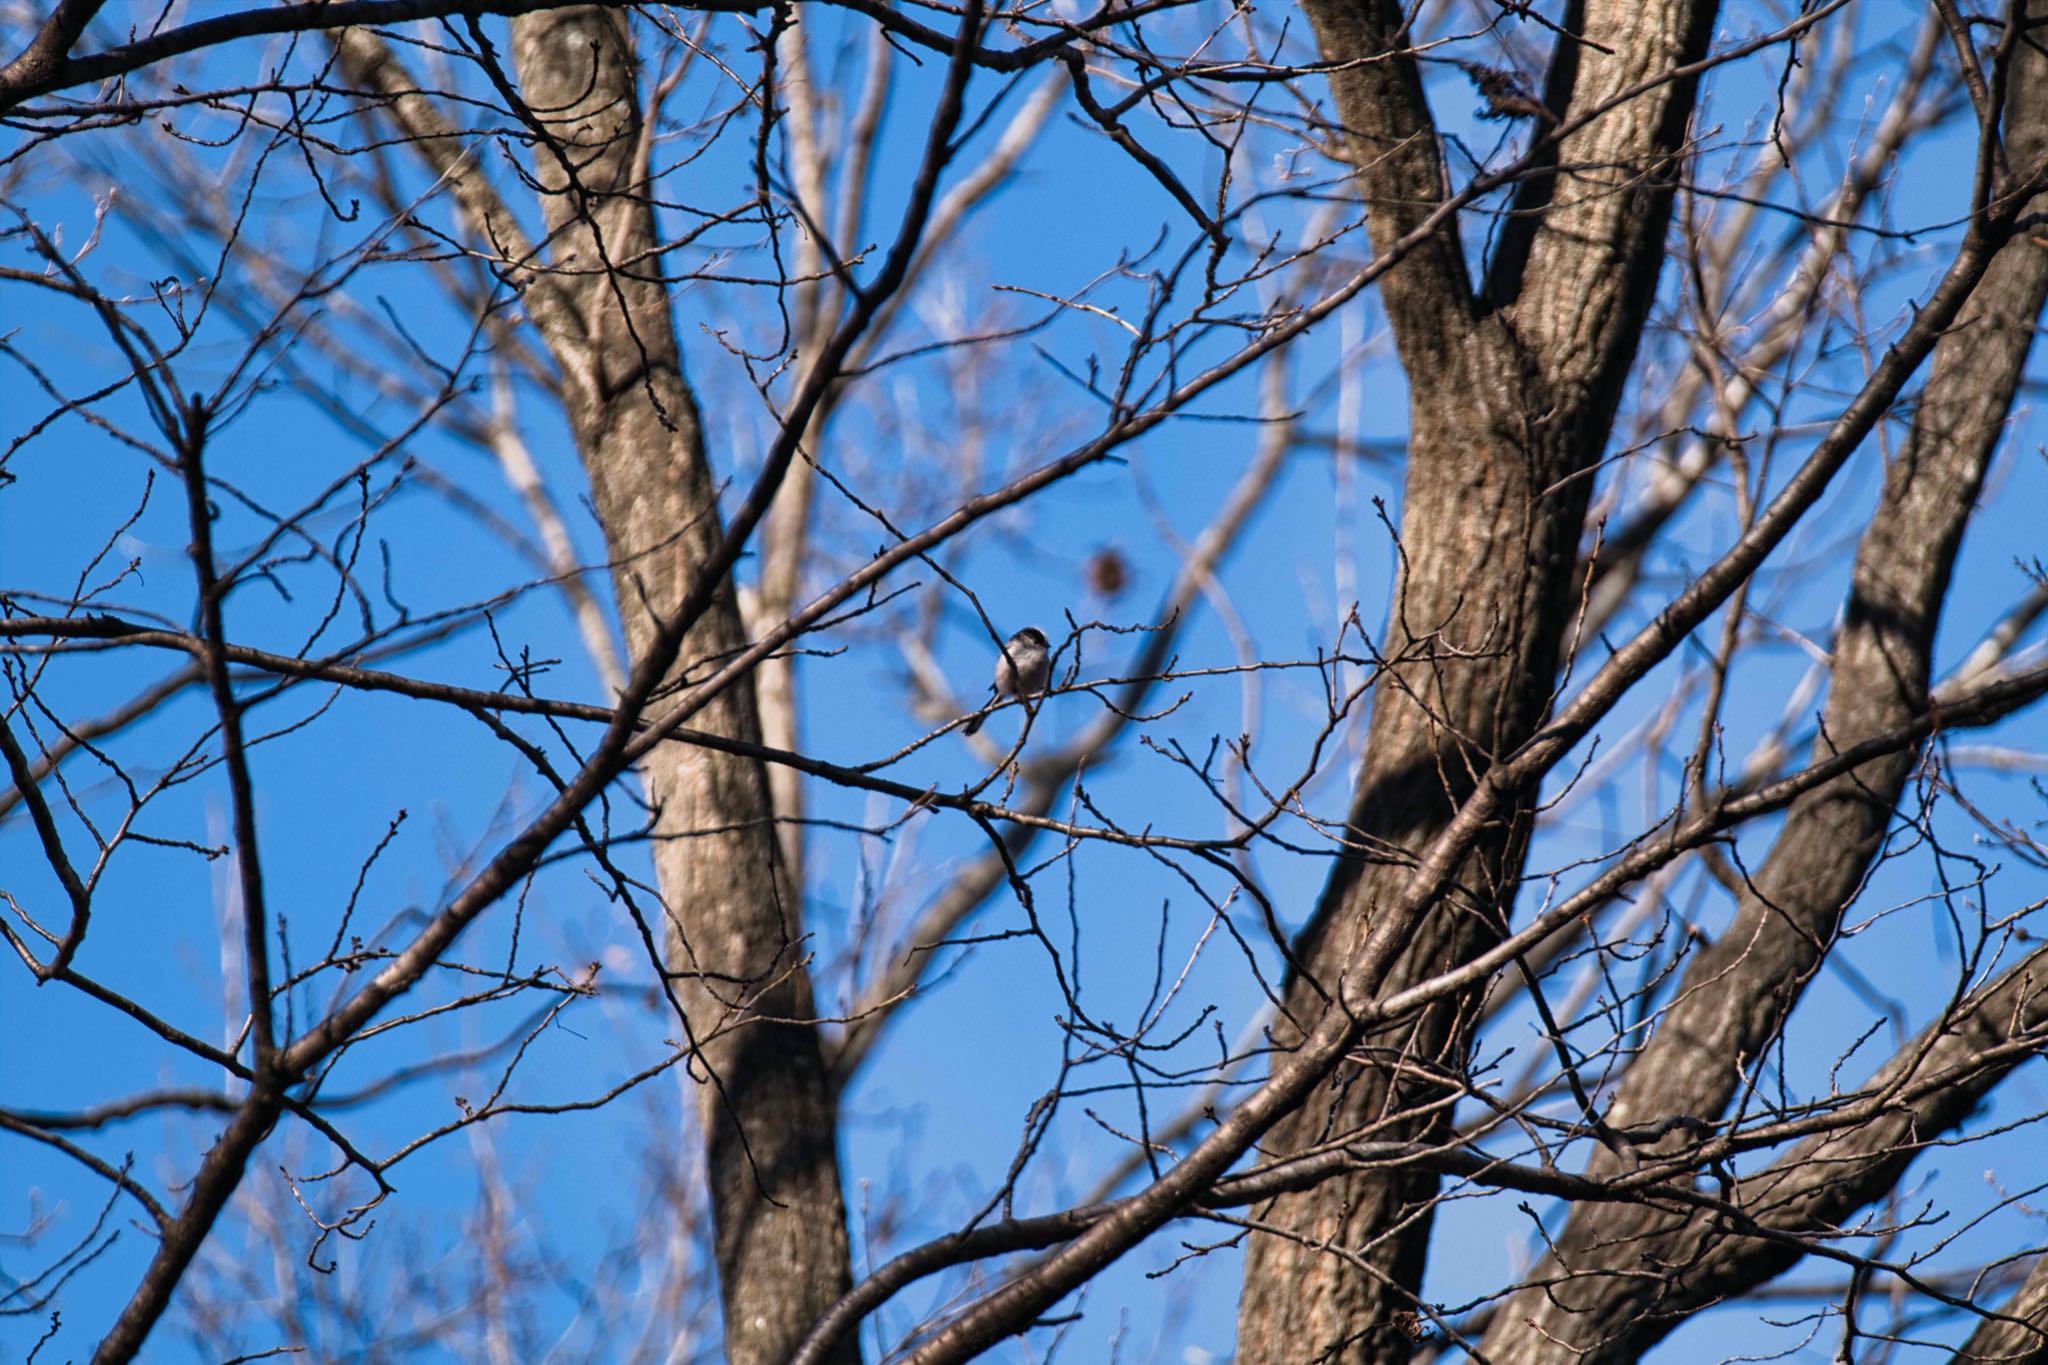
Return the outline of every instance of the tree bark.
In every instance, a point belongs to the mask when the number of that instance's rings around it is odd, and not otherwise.
[[[2048,1255],[2037,1256],[2025,1282],[2000,1310],[2001,1317],[1984,1319],[1954,1358],[1954,1365],[2040,1365],[2048,1360]]]
[[[1716,6],[1681,0],[1665,4],[1575,4],[1568,21],[1606,53],[1564,42],[1547,94],[1567,130],[1523,194],[1531,213],[1510,226],[1491,300],[1475,296],[1454,224],[1386,276],[1380,288],[1410,387],[1410,436],[1401,525],[1401,565],[1382,651],[1398,661],[1377,688],[1342,857],[1298,943],[1287,1014],[1304,1031],[1326,1006],[1369,929],[1374,904],[1405,881],[1411,855],[1439,834],[1489,765],[1531,736],[1548,711],[1577,596],[1573,567],[1592,482],[1656,283],[1695,82],[1669,79],[1602,111],[1622,91],[1703,55]],[[1239,1358],[1251,1365],[1407,1359],[1411,1343],[1396,1319],[1420,1286],[1438,1177],[1418,1172],[1354,1174],[1256,1210],[1240,1313]],[[1445,174],[1400,7],[1391,0],[1305,0],[1331,80],[1377,250],[1384,250],[1446,196]],[[1477,1001],[1469,998],[1430,1009],[1396,1032],[1376,1035],[1266,1142],[1268,1154],[1285,1157],[1336,1140],[1437,1141],[1444,1135]],[[1526,802],[1492,829],[1460,870],[1458,894],[1429,913],[1381,989],[1392,993],[1458,964],[1497,941],[1511,911],[1528,827]],[[1552,177],[1546,164],[1587,168]]]
[[[2002,246],[1955,324],[1938,344],[1908,440],[1888,470],[1879,506],[1859,546],[1815,758],[1894,728],[1927,704],[1933,641],[1957,550],[2020,380],[2048,287],[2048,253],[2023,233]],[[1834,942],[1843,912],[1855,901],[1889,834],[1896,807],[1917,762],[1917,752],[1905,752],[1860,767],[1796,802],[1725,931],[1693,958],[1653,1037],[1627,1069],[1606,1120],[1623,1129],[1678,1115],[1718,1119],[1756,1068]],[[1538,1281],[1566,1280],[1523,1290],[1495,1317],[1482,1349],[1499,1361],[1581,1363],[1634,1360],[1652,1320],[1667,1332],[1693,1294],[1663,1277],[1639,1274],[1645,1260],[1680,1264],[1686,1219],[1649,1206],[1585,1207],[1575,1209]],[[2030,51],[2012,71],[2008,150],[2016,169],[2033,167],[2048,150],[2048,63]],[[1604,1147],[1593,1154],[1586,1174],[1596,1179],[1621,1171],[1624,1158]],[[1678,1153],[1691,1138],[1676,1132],[1642,1155]]]
[[[1864,1121],[1836,1127],[1842,1116],[1819,1116],[1823,1130],[1797,1143],[1763,1170],[1737,1181],[1724,1200],[1734,1213],[1707,1210],[1668,1216],[1660,1240],[1602,1250],[1630,1266],[1629,1281],[1658,1284],[1662,1291],[1639,1314],[1565,1320],[1574,1337],[1567,1343],[1546,1337],[1546,1323],[1496,1321],[1480,1349],[1490,1360],[1575,1359],[1634,1362],[1695,1312],[1739,1297],[1789,1270],[1817,1246],[1841,1239],[1854,1214],[1892,1191],[1910,1162],[1966,1120],[2002,1078],[2038,1053],[2048,1018],[2048,952],[2037,951],[1964,1000],[1915,1038],[1864,1087]],[[1606,1285],[1616,1282],[1601,1268],[1585,1270],[1552,1261],[1530,1277],[1553,1294],[1565,1295],[1581,1284]]]
[[[645,187],[647,143],[627,14],[593,7],[525,15],[511,22],[518,90],[504,71],[501,93],[536,133],[533,174],[548,237],[538,252],[431,105],[374,36],[351,30],[338,45],[350,77],[390,100],[387,110],[436,172],[450,178],[458,203],[515,288],[561,373],[564,404],[604,533],[628,651],[636,663],[717,547],[722,528],[698,410],[683,369],[661,274],[658,229]],[[669,968],[690,1037],[708,1157],[728,1360],[752,1365],[781,1365],[812,1321],[850,1287],[850,1260],[836,1158],[836,1098],[822,1062],[796,891],[781,863],[767,776],[758,760],[681,744],[659,746],[643,764]],[[729,581],[686,639],[673,680],[738,650],[746,638]],[[696,728],[759,744],[760,725],[750,685],[724,689],[692,720]],[[834,1358],[859,1359],[851,1341]]]
[[[655,869],[666,910],[669,956],[695,1041],[703,1041],[699,1112],[707,1141],[728,1360],[779,1365],[795,1347],[805,1326],[850,1287],[850,1265],[836,1157],[836,1104],[819,1048],[796,891],[782,871],[767,778],[761,763],[684,744],[656,749],[641,770],[656,817]],[[595,8],[521,16],[511,24],[521,93],[561,154],[538,148],[534,166],[550,243],[549,260],[580,324],[589,382],[569,388],[568,412],[606,538],[629,651],[636,657],[717,546],[721,525],[694,396],[684,377],[655,249],[660,239],[644,184],[644,139],[627,15]],[[677,677],[688,677],[693,662],[730,656],[746,639],[729,583],[687,642]],[[760,727],[750,686],[720,692],[693,723],[712,732],[759,743]]]

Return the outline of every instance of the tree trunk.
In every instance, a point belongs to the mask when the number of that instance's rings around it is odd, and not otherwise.
[[[2037,1257],[2027,1278],[2018,1291],[1998,1310],[2004,1316],[1983,1321],[1954,1358],[1954,1365],[2041,1365],[2048,1360],[2048,1255]]]
[[[1844,620],[1832,653],[1831,688],[1814,760],[1903,725],[1927,706],[1933,642],[1956,553],[2020,380],[2048,288],[2048,252],[2025,234],[2001,247],[1955,324],[1939,341],[1908,440],[1890,466],[1877,511],[1858,548]],[[1651,1041],[1629,1066],[1606,1119],[1625,1129],[1676,1115],[1717,1120],[1755,1071],[1818,968],[1890,833],[1897,804],[1917,763],[1911,751],[1860,767],[1796,801],[1727,930],[1692,960]],[[1691,1274],[1643,1274],[1645,1265],[1684,1266],[1688,1217],[1644,1204],[1575,1208],[1548,1261],[1496,1317],[1483,1345],[1492,1360],[1582,1365],[1633,1360],[1698,1306]],[[2015,172],[2029,172],[2048,152],[2048,61],[2025,46],[2011,74],[2007,151]],[[1593,1154],[1586,1173],[1596,1179],[1619,1172],[1623,1158],[1603,1148]],[[1640,1155],[1680,1154],[1695,1139],[1676,1133]],[[2031,207],[2048,211],[2047,195]]]
[[[822,1065],[796,891],[782,871],[766,773],[759,762],[675,743],[656,750],[642,769],[655,817],[655,866],[666,913],[669,958],[694,1041],[701,1045],[699,1109],[707,1140],[728,1360],[778,1365],[794,1348],[806,1325],[850,1287],[850,1264],[837,1166],[835,1099]],[[718,543],[721,525],[696,407],[672,329],[652,206],[642,194],[646,151],[626,14],[588,8],[522,16],[511,24],[521,95],[552,138],[534,154],[553,267],[581,334],[582,382],[567,385],[567,409],[605,533],[629,651],[636,660]],[[729,656],[746,638],[729,583],[689,636],[676,675],[687,676],[694,662]],[[692,723],[709,731],[758,743],[761,733],[750,686],[724,690]]]
[[[1523,188],[1497,260],[1489,300],[1475,296],[1453,222],[1382,280],[1383,297],[1410,387],[1410,439],[1400,532],[1402,563],[1382,649],[1396,664],[1379,681],[1348,827],[1348,844],[1298,945],[1287,1016],[1305,1031],[1323,1010],[1368,930],[1374,903],[1404,881],[1409,857],[1441,831],[1490,763],[1528,739],[1547,713],[1577,597],[1574,567],[1591,484],[1658,277],[1677,161],[1695,90],[1691,79],[1667,81],[1595,118],[1590,112],[1622,90],[1703,53],[1715,6],[1679,0],[1655,6],[1615,3],[1574,6],[1570,24],[1609,52],[1564,43],[1545,96],[1570,130]],[[1256,1210],[1241,1307],[1238,1357],[1249,1365],[1406,1359],[1411,1345],[1398,1315],[1412,1310],[1423,1273],[1436,1175],[1356,1173]],[[1325,60],[1348,64],[1331,77],[1378,251],[1414,229],[1445,195],[1444,171],[1399,6],[1388,0],[1305,0]],[[1468,999],[1429,1010],[1394,1033],[1371,1037],[1309,1103],[1275,1128],[1265,1150],[1285,1156],[1339,1139],[1430,1140],[1447,1129],[1477,1001]],[[1510,914],[1528,827],[1528,801],[1488,835],[1460,871],[1458,895],[1429,914],[1382,989],[1391,992],[1456,965],[1497,940]],[[1545,163],[1589,167],[1558,179],[1541,172]]]
[[[722,529],[697,409],[672,328],[652,207],[642,193],[648,152],[627,15],[588,7],[526,15],[511,22],[518,91],[475,31],[516,112],[539,132],[533,168],[548,236],[540,253],[445,122],[379,38],[351,29],[336,41],[350,78],[387,98],[385,110],[436,174],[447,178],[465,215],[503,267],[560,371],[564,403],[604,532],[628,650],[636,664],[716,546]],[[707,1144],[728,1359],[753,1365],[781,1365],[811,1321],[848,1289],[851,1267],[836,1160],[836,1099],[821,1060],[795,889],[780,862],[768,782],[760,762],[675,743],[658,748],[641,769],[654,816],[654,855],[671,981],[686,1021]],[[673,678],[687,678],[698,661],[729,656],[746,638],[728,582],[686,639]],[[760,726],[750,686],[725,689],[692,720],[697,728],[758,743]],[[851,1341],[836,1358],[858,1360]]]

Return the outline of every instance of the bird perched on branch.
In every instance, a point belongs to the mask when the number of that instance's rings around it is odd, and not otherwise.
[[[1025,699],[1041,695],[1048,687],[1050,666],[1049,641],[1045,634],[1035,626],[1027,626],[1014,634],[1005,642],[996,665],[990,689],[992,699],[966,723],[963,733],[971,736],[979,731],[996,699],[1007,696]]]

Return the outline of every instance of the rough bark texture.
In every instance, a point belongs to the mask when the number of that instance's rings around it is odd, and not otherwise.
[[[1572,568],[1592,480],[1581,476],[1601,454],[1657,278],[1694,83],[1670,80],[1580,125],[1563,138],[1556,164],[1585,168],[1542,184],[1540,216],[1516,220],[1503,251],[1517,259],[1506,297],[1483,303],[1474,293],[1453,224],[1388,275],[1380,287],[1410,386],[1410,437],[1401,526],[1403,563],[1382,648],[1404,660],[1378,687],[1349,823],[1350,843],[1296,949],[1306,970],[1289,982],[1288,1014],[1304,1030],[1323,1011],[1369,927],[1373,904],[1404,880],[1408,855],[1437,835],[1492,760],[1528,739],[1547,712],[1576,597]],[[1253,1212],[1266,1231],[1250,1241],[1240,1320],[1240,1360],[1259,1364],[1406,1359],[1410,1340],[1396,1322],[1421,1281],[1436,1176],[1356,1174]],[[1324,58],[1353,64],[1331,79],[1378,250],[1414,228],[1444,195],[1444,170],[1398,6],[1385,0],[1306,0]],[[1445,1076],[1458,1073],[1470,1032],[1470,1001],[1428,1011],[1394,1034],[1377,1036],[1265,1144],[1270,1154],[1294,1154],[1337,1139],[1432,1140],[1449,1121]],[[1710,3],[1574,6],[1571,22],[1612,54],[1589,50],[1549,83],[1552,104],[1574,120],[1641,80],[1702,55],[1716,7]],[[1519,873],[1526,827],[1520,816],[1495,828],[1460,872],[1461,893],[1425,919],[1382,989],[1393,992],[1463,961],[1498,939]]]
[[[2048,1360],[2048,1254],[2037,1258],[2024,1284],[1999,1311],[2002,1317],[1986,1319],[1974,1332],[1955,1357],[1955,1365],[2040,1365]]]
[[[1927,705],[1933,640],[1956,552],[2020,379],[2048,286],[2048,253],[2023,233],[2002,248],[1953,329],[1939,342],[1908,441],[1889,469],[1878,508],[1859,546],[1843,624],[1833,652],[1832,680],[1816,759],[1903,724]],[[1866,765],[1796,802],[1727,929],[1693,959],[1653,1038],[1629,1067],[1606,1119],[1618,1129],[1678,1115],[1716,1120],[1746,1082],[1821,963],[1884,842],[1917,756],[1908,752]],[[1629,1361],[1698,1305],[1694,1273],[1641,1274],[1644,1264],[1683,1266],[1701,1249],[1682,1245],[1691,1220],[1647,1207],[1585,1205],[1575,1210],[1539,1279],[1563,1279],[1516,1295],[1495,1319],[1483,1346],[1493,1360],[1522,1362]],[[2036,164],[2048,145],[2048,66],[2031,54],[2015,69],[2008,149],[2016,168]],[[1621,1170],[1621,1157],[1602,1148],[1586,1172],[1596,1179]],[[1645,1153],[1678,1153],[1691,1139],[1676,1133]]]
[[[657,816],[655,867],[667,912],[670,961],[709,1076],[698,1092],[708,1147],[728,1360],[779,1363],[793,1350],[805,1326],[850,1286],[849,1261],[836,1159],[836,1106],[822,1063],[802,943],[797,897],[781,871],[767,779],[761,764],[694,746],[669,745],[642,770]],[[659,268],[642,254],[659,242],[651,209],[638,194],[643,136],[626,15],[592,9],[526,16],[512,23],[521,94],[563,151],[535,153],[552,265],[575,273],[557,276],[585,330],[586,383],[570,388],[569,413],[607,540],[629,651],[637,660],[662,613],[683,598],[695,566],[711,558],[721,528],[694,399],[682,373],[664,287],[635,275]],[[728,655],[745,639],[736,604],[728,589],[693,630],[680,664]],[[752,690],[738,686],[722,693],[693,722],[706,730],[759,742]]]
[[[1786,1272],[1806,1256],[1809,1243],[1847,1240],[1849,1251],[1868,1250],[1868,1240],[1840,1236],[1855,1214],[1892,1191],[1909,1164],[1926,1148],[1963,1123],[2009,1071],[2038,1054],[2048,1017],[2048,953],[2036,952],[1975,993],[1912,1041],[1870,1083],[1884,1101],[1867,1103],[1868,1119],[1806,1138],[1762,1171],[1738,1181],[1727,1200],[1742,1216],[1705,1211],[1667,1216],[1664,1234],[1652,1247],[1638,1242],[1604,1252],[1629,1258],[1636,1279],[1663,1287],[1652,1311],[1605,1320],[1606,1335],[1590,1339],[1583,1319],[1568,1322],[1584,1349],[1576,1355],[1526,1322],[1500,1334],[1500,1347],[1481,1345],[1489,1360],[1636,1361],[1690,1314],[1742,1295]],[[1579,1284],[1570,1269],[1551,1264],[1538,1272],[1554,1293],[1566,1294]],[[1615,1279],[1598,1275],[1587,1284],[1614,1285]]]
[[[660,270],[656,221],[641,191],[646,152],[627,15],[593,8],[523,16],[511,24],[520,113],[549,136],[533,153],[548,249],[537,252],[433,108],[374,37],[352,31],[338,42],[344,67],[359,84],[391,98],[387,110],[438,174],[448,176],[467,218],[499,254],[561,373],[564,404],[605,533],[629,655],[636,661],[717,544],[721,527],[695,400],[684,375]],[[661,747],[641,770],[656,815],[654,856],[671,969],[701,1058],[694,1066],[707,1145],[728,1360],[781,1365],[814,1319],[850,1286],[850,1263],[836,1159],[836,1101],[821,1059],[796,897],[779,858],[768,781],[760,763],[692,745]],[[729,655],[745,638],[729,584],[686,639],[675,676],[688,677],[695,662]],[[693,719],[694,727],[759,742],[753,691],[741,686],[722,693]],[[850,1342],[838,1359],[858,1359]]]

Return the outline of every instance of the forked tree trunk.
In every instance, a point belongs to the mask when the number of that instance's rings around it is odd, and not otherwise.
[[[1573,570],[1591,486],[1656,283],[1694,82],[1669,80],[1593,119],[1583,117],[1623,89],[1702,55],[1716,7],[1702,0],[1574,5],[1569,22],[1591,40],[1554,70],[1545,98],[1572,126],[1554,162],[1593,169],[1527,182],[1485,298],[1474,291],[1453,222],[1387,276],[1380,287],[1409,384],[1410,434],[1401,522],[1401,567],[1381,647],[1400,662],[1378,684],[1343,857],[1300,941],[1286,1005],[1300,1027],[1313,1025],[1367,931],[1375,902],[1405,881],[1408,858],[1440,832],[1491,762],[1528,739],[1547,712],[1578,595]],[[1421,1283],[1436,1176],[1353,1174],[1252,1212],[1264,1228],[1249,1241],[1238,1356],[1249,1365],[1406,1359],[1411,1342],[1402,1322]],[[1377,250],[1385,251],[1445,197],[1443,162],[1394,0],[1305,0],[1325,60],[1348,64],[1331,77]],[[1471,1026],[1469,999],[1429,1010],[1395,1032],[1374,1037],[1264,1144],[1271,1156],[1300,1152],[1335,1139],[1425,1140],[1446,1130]],[[1527,801],[1484,839],[1459,874],[1460,893],[1430,913],[1382,989],[1392,991],[1451,967],[1496,941],[1511,907],[1527,832]]]
[[[1474,302],[1450,231],[1391,273],[1382,287],[1410,386],[1412,435],[1403,514],[1403,562],[1384,647],[1403,661],[1379,686],[1350,826],[1354,847],[1332,877],[1297,954],[1306,965],[1287,997],[1294,1020],[1313,1021],[1408,855],[1437,832],[1489,762],[1531,735],[1557,682],[1553,640],[1569,638],[1576,586],[1569,577],[1593,462],[1602,454],[1654,281],[1692,86],[1674,80],[1583,124],[1577,119],[1625,88],[1703,55],[1711,3],[1604,4],[1570,5],[1565,26],[1588,41],[1560,43],[1544,101],[1566,130],[1551,164],[1578,169],[1522,183],[1482,300]],[[2048,255],[2025,236],[2006,246],[1937,353],[1927,395],[1858,558],[1829,704],[1824,750],[1896,728],[1925,707],[1931,642],[1957,543],[2021,371],[2048,281]],[[1627,1079],[1608,1121],[1626,1126],[1678,1114],[1718,1116],[1739,1078],[1728,1057],[1755,1058],[1784,1021],[1878,848],[1913,762],[1906,754],[1871,764],[1801,800],[1732,929],[1694,963],[1677,1005]],[[1372,1172],[1322,1186],[1258,1211],[1240,1320],[1241,1361],[1405,1360],[1438,1182],[1432,1175]],[[1702,1221],[1623,1203],[1578,1208],[1550,1265],[1496,1315],[1482,1348],[1488,1360],[1538,1362],[1631,1361],[1687,1314],[1783,1270],[1784,1245],[1708,1238]],[[1346,63],[1331,80],[1381,250],[1444,196],[1432,129],[1409,61],[1396,5],[1304,0],[1327,60]],[[1347,1138],[1426,1139],[1447,1133],[1476,1000],[1370,1039],[1316,1101],[1275,1131],[1274,1155]],[[1489,944],[1510,916],[1529,812],[1526,800],[1465,865],[1458,894],[1430,913],[1385,990],[1447,968]],[[1776,1165],[1757,1179],[1800,1233],[1886,1190],[1913,1149],[1871,1129],[1827,1149],[1849,1172],[1830,1188],[1805,1192],[1797,1164]],[[2009,161],[2020,176],[2040,162],[2048,132],[2048,76],[2028,52],[2011,74]],[[1913,1118],[1933,1131],[1961,1117],[1938,1104]],[[1686,1272],[1645,1277],[1644,1264],[1686,1265]],[[1612,1173],[1619,1160],[1602,1151],[1590,1173]]]

